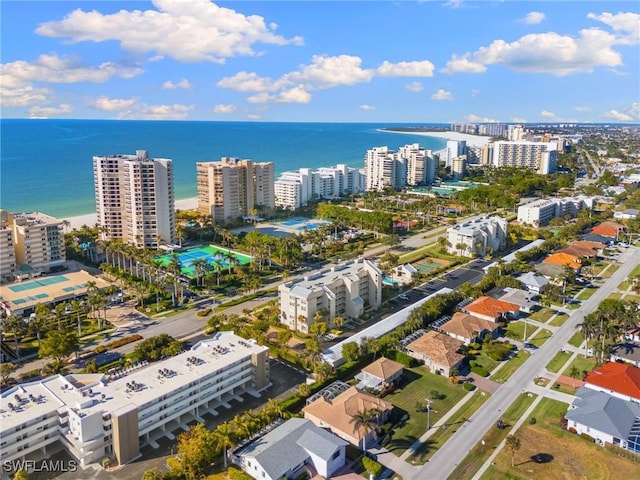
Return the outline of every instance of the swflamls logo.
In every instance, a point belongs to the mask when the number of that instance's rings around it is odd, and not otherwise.
[[[19,470],[23,470],[28,473],[41,472],[53,472],[57,473],[74,472],[78,470],[79,465],[76,460],[50,460],[46,459],[41,461],[31,460],[15,460],[2,462],[2,471],[6,473],[16,472]]]

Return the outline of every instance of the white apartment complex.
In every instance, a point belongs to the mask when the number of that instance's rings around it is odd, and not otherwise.
[[[273,162],[254,162],[250,160],[227,157],[222,157],[220,161],[214,162],[200,162],[196,164],[197,173],[198,211],[201,215],[211,215],[214,223],[227,223],[249,215],[251,211],[260,207],[274,208],[275,204],[274,183],[275,170]]]
[[[172,159],[150,158],[146,150],[138,150],[135,155],[110,155],[93,157],[96,204],[98,223],[103,230],[101,234],[104,240],[119,240],[137,247],[157,248],[160,243],[173,243],[175,239],[175,215]]]
[[[562,218],[568,215],[573,218],[577,217],[578,213],[585,209],[592,209],[596,200],[592,197],[580,196],[573,197],[540,199],[518,207],[517,220],[520,223],[538,227],[547,225],[552,218]]]
[[[390,149],[386,146],[376,147],[367,151],[365,159],[366,191],[381,191],[388,186],[398,190],[407,186],[426,185],[430,184],[435,180],[439,159],[431,150],[421,149],[418,143],[400,147],[397,152]]]
[[[305,205],[310,201],[321,199],[340,197],[365,191],[365,176],[363,170],[352,168],[344,164],[339,164],[334,167],[322,167],[316,170],[312,170],[308,168],[302,168],[297,171],[284,172],[274,183],[275,203],[278,207],[294,210]]]
[[[0,210],[0,275],[4,278],[22,274],[38,274],[50,271],[54,267],[64,266],[66,259],[62,221],[45,214],[37,212],[12,214],[6,211]]]
[[[202,420],[199,415],[228,407],[227,401],[245,393],[256,395],[270,385],[268,349],[252,340],[245,340],[231,332],[219,332],[212,339],[200,341],[189,350],[163,361],[139,366],[108,376],[97,374],[56,375],[39,381],[20,384],[4,391],[1,396],[0,456],[5,463],[35,452],[46,455],[48,447],[58,441],[83,466],[98,462],[106,456],[114,458],[120,466],[140,456],[140,447],[171,433],[189,422]]]
[[[451,254],[468,257],[483,256],[487,254],[487,249],[490,248],[495,252],[503,249],[506,245],[508,220],[496,216],[492,216],[469,221],[450,227],[447,231],[447,252]]]
[[[529,168],[541,174],[547,174],[555,171],[557,164],[557,143],[545,142],[513,141],[499,141],[488,145],[490,152],[490,164],[496,167],[508,167]]]
[[[304,278],[304,280],[291,282],[279,286],[279,296],[280,322],[286,325],[289,329],[309,333],[309,327],[318,320],[315,312],[321,312],[323,321],[331,325],[333,320],[336,316],[341,316],[346,319],[357,318],[363,314],[366,306],[377,308],[382,302],[382,283],[383,275],[380,269],[370,261],[360,259],[353,262],[346,263]]]

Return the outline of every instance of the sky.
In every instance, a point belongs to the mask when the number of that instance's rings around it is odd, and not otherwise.
[[[401,123],[498,122],[513,123],[640,122],[640,3],[636,1],[468,1],[252,1],[213,2],[209,0],[101,1],[1,1],[0,6],[0,97],[2,118],[47,118],[317,122],[397,122]]]

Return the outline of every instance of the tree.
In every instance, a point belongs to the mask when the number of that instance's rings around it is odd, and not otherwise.
[[[314,334],[316,342],[318,342],[320,337],[324,335],[328,331],[328,326],[326,322],[322,321],[316,321],[316,323],[312,324],[309,329],[310,333]],[[317,311],[315,316],[314,314],[314,320],[318,314],[319,312],[322,319],[324,316],[321,311]]]
[[[3,385],[8,385],[10,382],[11,375],[17,370],[17,366],[15,364],[7,362],[2,362],[4,363],[0,363],[0,378]]]
[[[520,449],[521,443],[519,438],[514,435],[509,435],[506,439],[506,446],[511,450],[512,462],[512,467],[516,466],[515,465],[515,452]]]
[[[21,468],[22,469],[17,470],[13,476],[13,480],[28,480],[28,474],[25,470]]]
[[[70,355],[77,350],[79,345],[77,335],[75,331],[52,330],[40,343],[38,352],[39,358],[52,358],[54,361],[54,368],[59,371],[62,367],[62,362],[64,358]]]
[[[580,370],[575,366],[577,365],[572,365],[570,369],[569,370],[568,374],[573,380],[572,385],[573,383],[573,388],[575,388],[575,379],[579,378],[581,374]]]
[[[187,431],[178,436],[177,454],[180,464],[180,468],[186,479],[191,480],[195,480],[204,477],[207,467],[214,461],[217,443],[215,435],[202,424],[196,424]]]
[[[227,470],[227,450],[234,445],[234,429],[230,422],[224,422],[216,427],[216,428],[213,432],[213,436],[215,444],[218,450],[222,450],[223,454],[223,461],[224,469]]]
[[[313,372],[317,382],[322,384],[326,382],[329,378],[331,376],[335,374],[335,368],[325,362],[321,361],[316,364]]]
[[[335,316],[333,320],[333,325],[339,329],[344,325],[344,318],[341,316]]]
[[[350,423],[354,423],[354,427],[357,432],[363,431],[362,442],[363,440],[363,451],[366,451],[366,438],[368,434],[377,430],[378,426],[378,418],[381,412],[377,409],[374,408],[370,409],[365,409],[358,412],[352,416]]]
[[[143,475],[141,479],[142,480],[163,480],[163,474],[156,468],[152,468],[152,469],[144,471]]]
[[[342,351],[342,355],[344,359],[348,362],[357,361],[360,356],[360,350],[359,345],[355,342],[349,342],[344,345]]]

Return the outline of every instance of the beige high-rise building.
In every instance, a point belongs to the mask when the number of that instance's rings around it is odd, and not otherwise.
[[[256,162],[241,159],[224,157],[218,162],[197,162],[198,212],[202,215],[211,215],[214,223],[227,223],[248,215],[253,210],[262,207],[275,208],[274,180],[275,170],[273,162]]]
[[[119,240],[137,247],[157,248],[161,243],[173,243],[175,239],[175,214],[172,159],[150,158],[146,150],[138,150],[135,155],[93,156],[96,204],[98,223],[103,230],[101,234],[104,240]]]
[[[0,276],[7,277],[23,272],[27,274],[47,272],[56,267],[64,266],[66,259],[62,221],[38,212],[13,214],[0,210]]]

